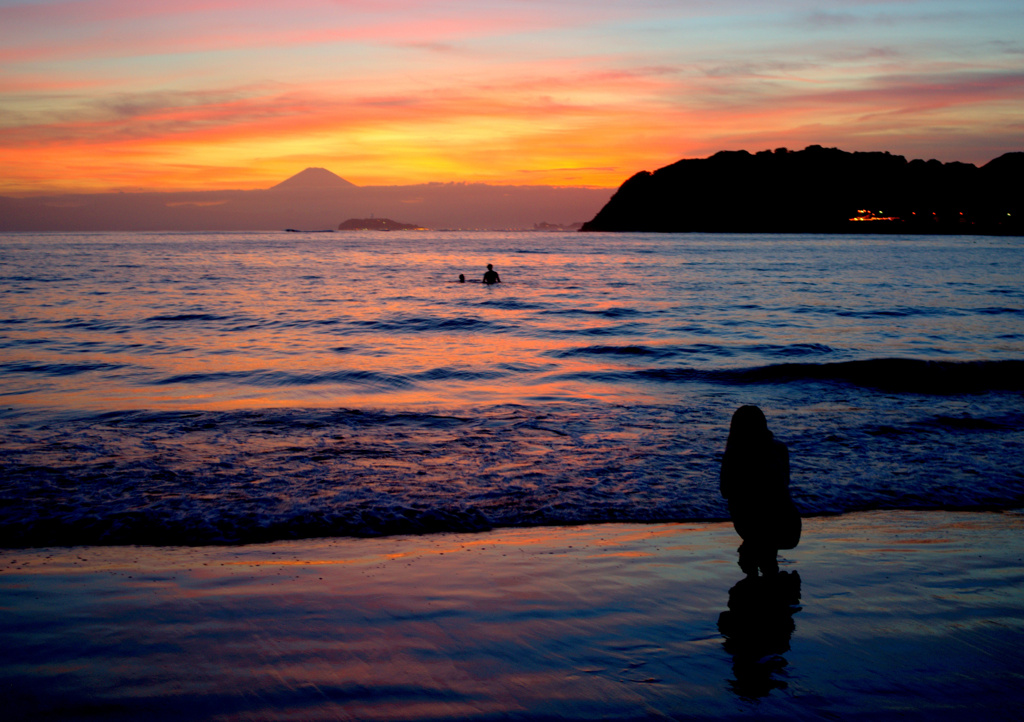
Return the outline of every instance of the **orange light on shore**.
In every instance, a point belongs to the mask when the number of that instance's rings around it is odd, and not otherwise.
[[[879,221],[898,221],[902,220],[899,216],[884,216],[881,211],[877,212],[865,209],[860,209],[855,216],[848,219],[850,221],[864,222]]]

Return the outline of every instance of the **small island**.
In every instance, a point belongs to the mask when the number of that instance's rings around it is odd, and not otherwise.
[[[797,152],[782,148],[757,152],[723,151],[704,159],[686,159],[652,172],[643,171],[628,179],[593,219],[582,226],[582,231],[649,232],[832,233],[967,234],[1024,235],[1024,196],[1020,192],[1020,179],[1024,174],[1024,152],[1007,153],[979,168],[967,163],[912,160],[885,152],[850,152],[814,145]]]
[[[338,230],[345,231],[360,231],[364,230],[381,231],[390,231],[429,230],[416,224],[410,224],[402,223],[386,218],[371,218],[357,219],[353,218],[345,221],[339,225]]]
[[[583,222],[579,222],[570,224],[561,224],[545,222],[534,223],[533,231],[550,232],[571,232],[578,231],[583,227]]]

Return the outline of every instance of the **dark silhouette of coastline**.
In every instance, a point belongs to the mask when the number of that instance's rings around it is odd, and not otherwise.
[[[595,217],[583,225],[581,231],[692,232],[883,233],[1024,235],[1024,193],[1019,192],[1024,168],[1024,152],[1007,153],[979,168],[966,163],[912,160],[885,152],[850,152],[813,145],[801,151],[723,151],[705,159],[686,159],[652,172],[643,171],[628,179]]]

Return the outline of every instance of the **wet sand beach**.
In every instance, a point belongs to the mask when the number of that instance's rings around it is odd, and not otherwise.
[[[740,585],[735,533],[727,523],[522,528],[482,533],[299,541],[234,547],[87,547],[0,551],[0,674],[6,719],[378,720],[493,719],[1015,719],[1024,697],[1024,514],[898,511],[806,519],[802,543],[783,557],[784,589],[760,583]]]

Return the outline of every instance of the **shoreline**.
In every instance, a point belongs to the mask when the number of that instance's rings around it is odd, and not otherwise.
[[[538,527],[400,537],[313,539],[230,547],[87,547],[0,550],[0,642],[5,650],[0,676],[12,719],[404,719],[729,719],[753,715],[765,719],[1010,719],[1024,698],[1024,662],[1019,661],[1024,627],[1024,512],[876,511],[805,518],[801,546],[780,555],[782,570],[800,575],[799,600],[775,600],[762,588],[744,605],[735,551],[739,541],[729,522]]]

